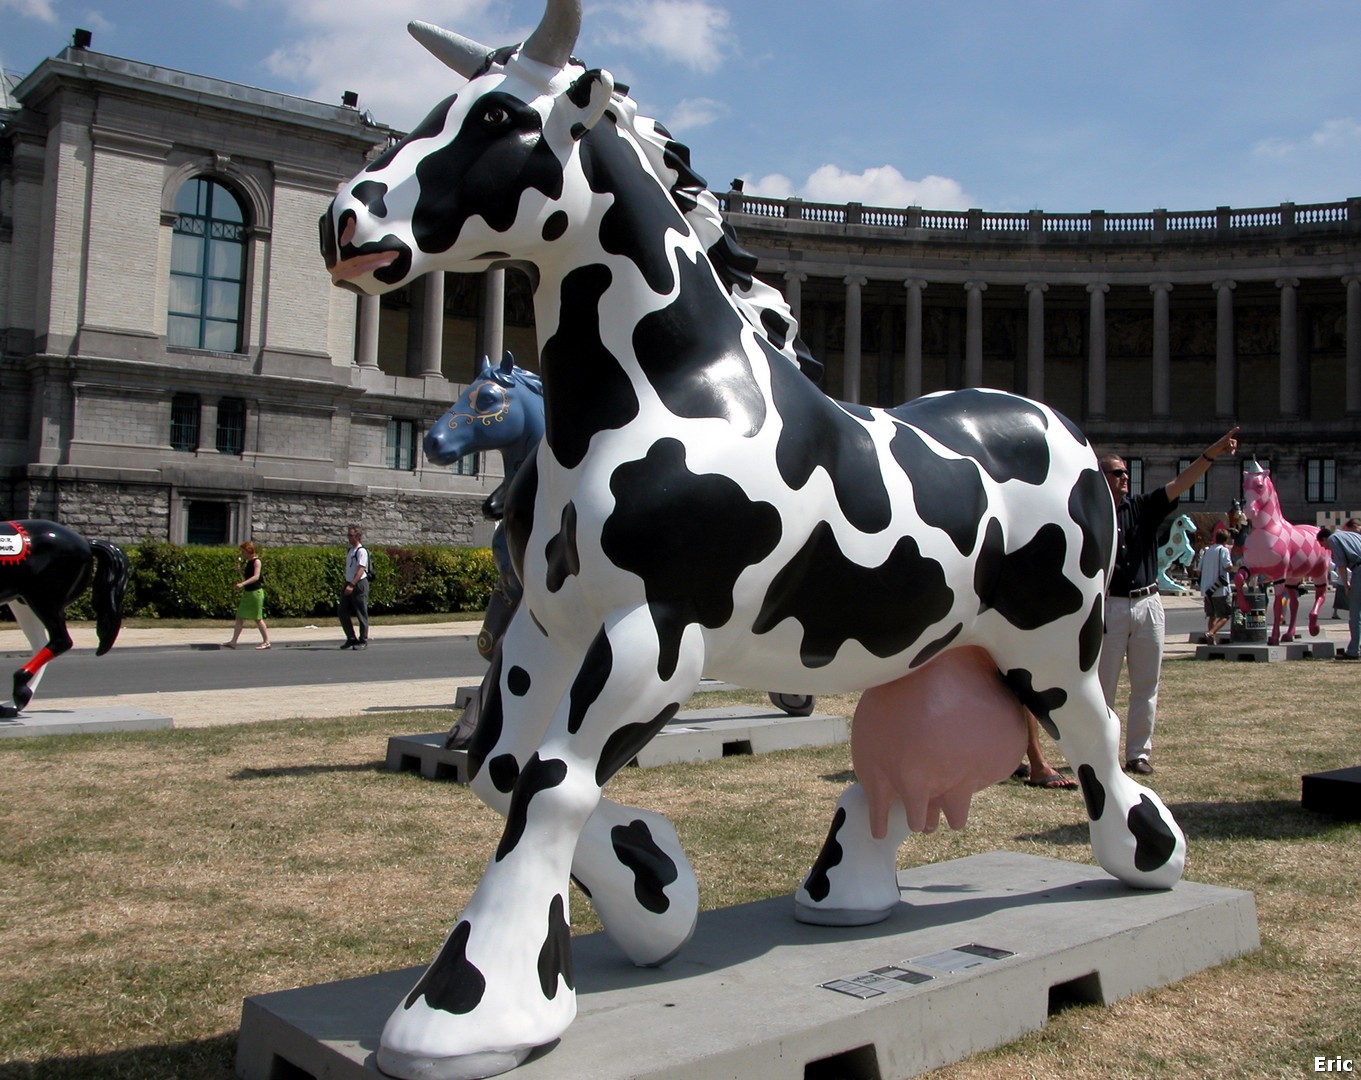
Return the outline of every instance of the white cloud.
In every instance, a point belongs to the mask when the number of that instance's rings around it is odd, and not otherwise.
[[[664,124],[674,135],[711,125],[728,112],[727,106],[721,102],[707,98],[685,99],[668,111]]]
[[[797,194],[796,189],[792,180],[786,176],[776,173],[756,179],[744,178],[744,192],[754,196],[776,199],[785,199]]]
[[[632,0],[626,3],[607,3],[597,9],[603,18],[592,20],[598,38],[607,43],[652,52],[706,74],[713,73],[733,50],[734,43],[730,30],[730,16],[727,10],[705,0]]]
[[[1276,137],[1261,140],[1253,146],[1253,155],[1276,160],[1284,160],[1296,157],[1311,150],[1334,151],[1361,148],[1361,121],[1348,117],[1328,120],[1303,140],[1293,140]]]
[[[1329,120],[1310,136],[1310,141],[1314,146],[1322,148],[1361,146],[1361,123],[1351,118]]]
[[[34,18],[47,23],[55,23],[58,18],[50,0],[0,0],[0,11],[12,11],[23,17]]]
[[[489,14],[492,0],[353,0],[339,5],[332,0],[288,0],[280,19],[293,32],[280,35],[292,39],[265,58],[262,66],[271,76],[291,82],[304,95],[321,101],[338,102],[343,90],[355,90],[360,96],[359,108],[371,113],[376,121],[409,131],[436,104],[462,84],[463,80],[434,59],[406,31],[407,22],[413,19],[436,23],[493,47],[523,39],[533,28],[507,27]]]
[[[892,207],[919,206],[940,210],[967,209],[975,203],[958,182],[946,177],[929,175],[920,180],[909,180],[891,165],[870,168],[859,174],[849,173],[834,164],[825,164],[816,169],[800,187],[784,176],[776,173],[747,183],[745,190],[751,194],[772,198],[785,198],[796,195],[813,202],[836,203],[858,202],[870,206]]]

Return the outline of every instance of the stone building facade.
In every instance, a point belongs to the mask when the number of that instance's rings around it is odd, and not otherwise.
[[[373,543],[487,542],[479,505],[501,478],[496,454],[453,470],[424,463],[418,439],[462,389],[480,358],[508,348],[533,369],[537,352],[528,280],[513,270],[430,275],[388,296],[359,298],[331,286],[317,251],[316,222],[336,188],[398,134],[351,106],[327,105],[69,47],[22,79],[4,79],[0,110],[0,517],[49,517],[114,541],[338,543],[348,520],[361,521]],[[784,289],[834,397],[888,405],[939,389],[989,385],[1045,399],[1134,466],[1136,489],[1159,486],[1231,424],[1242,425],[1244,453],[1272,466],[1287,517],[1298,522],[1357,512],[1361,493],[1361,202],[1202,212],[1003,214],[821,204],[752,198],[735,189],[718,197],[741,242],[759,258],[759,274]],[[1222,461],[1193,492],[1189,509],[1224,510],[1239,492],[1239,463]]]
[[[71,47],[21,79],[8,78],[0,115],[0,517],[52,517],[84,532],[118,541],[235,542],[250,537],[268,544],[342,542],[347,521],[361,521],[375,543],[486,542],[480,504],[499,479],[496,459],[461,473],[425,464],[419,436],[456,396],[472,369],[481,318],[453,312],[442,336],[450,367],[403,355],[383,368],[356,350],[378,327],[361,327],[357,298],[332,286],[319,254],[316,222],[338,186],[396,135],[353,107],[322,104]],[[401,327],[400,296],[389,320]]]
[[[1011,390],[1044,400],[1075,420],[1098,446],[1123,454],[1136,467],[1135,490],[1160,486],[1232,424],[1242,425],[1242,454],[1271,466],[1287,519],[1303,523],[1353,513],[1361,504],[1361,197],[1330,204],[1194,212],[1007,214],[821,204],[754,198],[735,190],[720,196],[728,222],[759,260],[758,274],[783,287],[812,352],[827,364],[827,392],[847,400],[885,406],[936,390],[981,385]],[[1241,490],[1240,464],[1225,459],[1185,501],[1190,509],[1224,510]]]

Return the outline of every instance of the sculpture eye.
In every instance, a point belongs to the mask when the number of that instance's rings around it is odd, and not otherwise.
[[[503,396],[498,388],[486,387],[478,394],[475,404],[476,411],[483,413],[494,411],[501,406]]]
[[[490,126],[504,126],[509,120],[509,114],[506,109],[499,106],[490,106],[483,115],[483,122]]]

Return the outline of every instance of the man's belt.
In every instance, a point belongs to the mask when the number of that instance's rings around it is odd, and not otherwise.
[[[1111,596],[1122,597],[1126,597],[1130,599],[1138,599],[1159,593],[1158,585],[1154,584],[1146,587],[1131,590],[1127,593],[1112,593]]]

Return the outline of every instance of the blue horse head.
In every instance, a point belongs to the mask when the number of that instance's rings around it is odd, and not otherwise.
[[[507,481],[533,452],[544,432],[544,410],[542,385],[538,376],[515,365],[513,354],[507,351],[496,368],[485,357],[477,375],[468,388],[428,431],[423,444],[427,459],[434,464],[449,465],[466,455],[478,451],[501,450]]]

